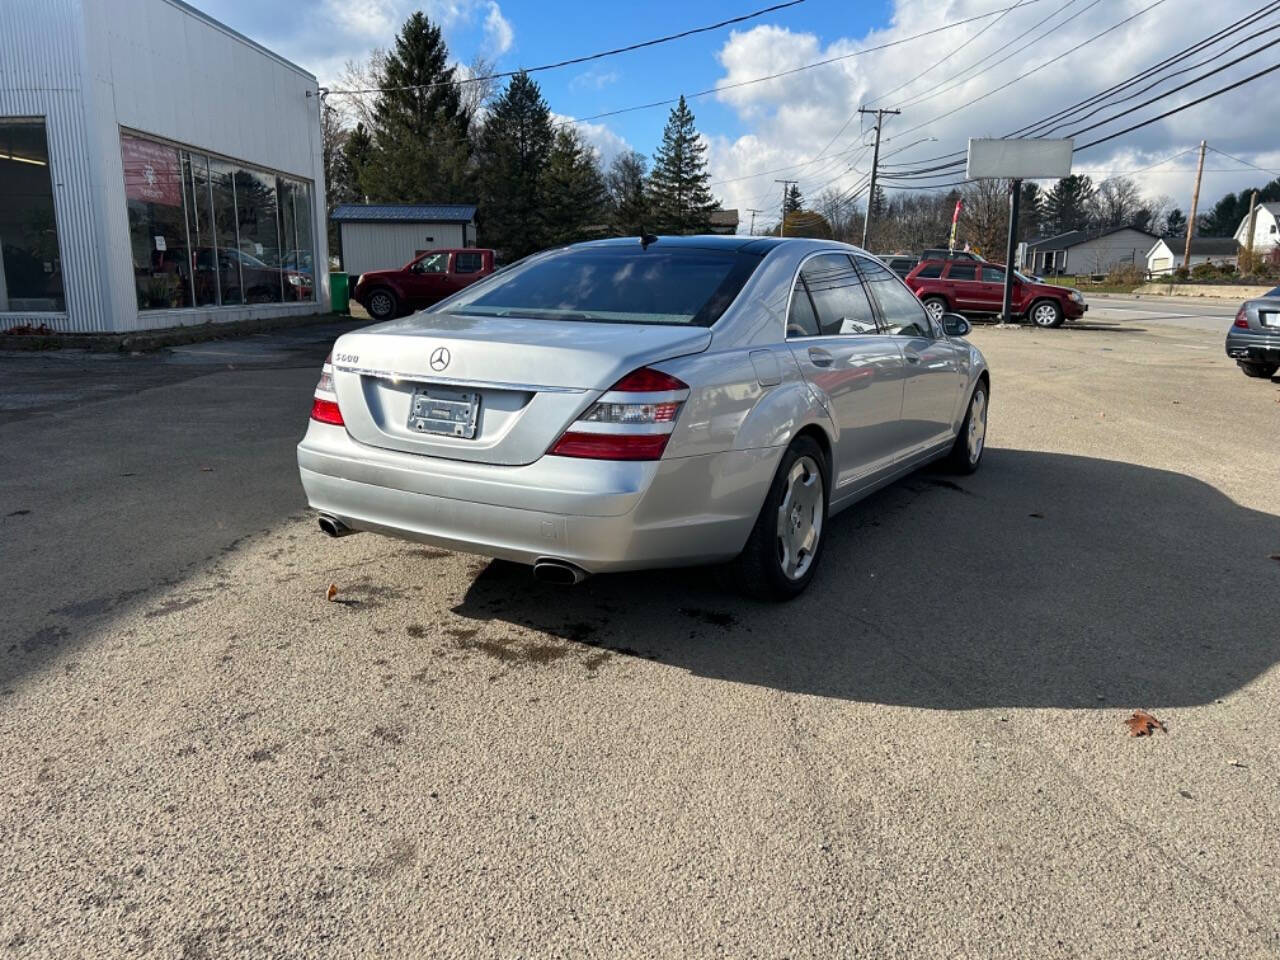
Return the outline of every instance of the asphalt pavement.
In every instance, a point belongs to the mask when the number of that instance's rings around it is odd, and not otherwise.
[[[18,957],[219,956],[1256,957],[1280,955],[1280,744],[1272,716],[1280,695],[1275,599],[1280,593],[1280,384],[1246,380],[1222,354],[1222,320],[1187,305],[1149,311],[1120,301],[1061,331],[975,329],[994,371],[988,453],[976,476],[918,473],[833,519],[823,566],[808,594],[785,606],[744,600],[700,569],[596,578],[567,591],[533,583],[519,568],[368,535],[328,541],[307,514],[292,457],[332,329],[206,344],[146,357],[0,356],[0,535],[6,599],[0,659],[0,952]],[[1168,731],[1132,739],[1123,722],[1137,708],[1151,709]]]

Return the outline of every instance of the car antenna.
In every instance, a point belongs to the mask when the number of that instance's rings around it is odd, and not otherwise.
[[[649,245],[658,241],[659,237],[655,235],[648,233],[642,224],[640,231],[640,239],[642,250],[646,250]]]

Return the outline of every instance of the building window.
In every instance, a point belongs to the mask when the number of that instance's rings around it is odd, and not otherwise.
[[[62,312],[66,310],[45,125],[43,119],[0,118],[0,312]]]
[[[315,300],[312,184],[242,164],[183,150],[122,131],[121,144],[139,310],[307,301]]]

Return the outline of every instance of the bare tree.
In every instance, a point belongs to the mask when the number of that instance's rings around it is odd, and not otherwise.
[[[1116,176],[1100,182],[1090,204],[1090,211],[1094,226],[1100,228],[1111,228],[1131,226],[1144,205],[1140,189],[1135,181],[1125,176]]]
[[[362,122],[367,129],[374,129],[376,125],[376,106],[378,99],[378,91],[383,85],[386,55],[382,48],[374,48],[366,61],[347,60],[338,78],[336,90],[353,92],[330,95],[351,124]]]
[[[984,179],[967,183],[962,190],[964,205],[960,223],[963,239],[988,259],[1003,260],[1008,229],[1010,181],[1005,179]]]
[[[468,82],[461,83],[459,89],[462,105],[471,119],[473,133],[481,125],[489,104],[497,94],[499,87],[499,81],[491,76],[495,70],[495,63],[478,54],[466,65],[460,65],[457,69],[457,77]]]

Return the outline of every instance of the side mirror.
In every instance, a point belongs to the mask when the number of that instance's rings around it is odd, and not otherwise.
[[[942,316],[941,321],[944,331],[948,337],[963,337],[968,335],[972,329],[970,323],[964,316],[954,313],[947,313]]]

